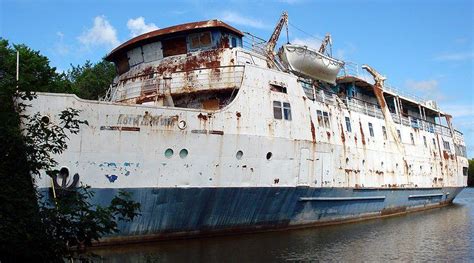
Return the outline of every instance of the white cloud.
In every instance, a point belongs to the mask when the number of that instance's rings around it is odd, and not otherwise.
[[[222,15],[222,20],[226,21],[226,22],[257,28],[262,29],[268,27],[260,20],[255,19],[246,17],[234,12],[226,11],[224,11]]]
[[[81,43],[87,47],[92,46],[104,46],[108,48],[117,46],[119,43],[117,36],[116,30],[109,22],[104,16],[98,16],[94,18],[94,23],[92,27],[88,29],[79,36],[78,39]]]
[[[432,91],[438,88],[439,83],[437,82],[439,81],[432,79],[434,80],[420,80],[422,81],[408,80],[406,81],[406,85],[408,88],[415,89],[421,91]]]
[[[138,17],[134,19],[129,19],[127,23],[127,27],[130,31],[130,36],[134,37],[151,31],[159,29],[156,25],[152,23],[146,24],[145,21],[144,17]]]
[[[439,86],[439,81],[435,79],[423,80],[412,80],[410,79],[405,82],[405,85],[410,93],[414,93],[419,96],[420,96],[424,99],[432,99],[437,101],[441,101],[446,99],[446,97],[440,89]]]
[[[53,52],[62,56],[66,55],[69,53],[70,49],[70,47],[64,43],[64,34],[61,32],[60,31],[56,32],[56,34],[58,37],[58,41],[54,44],[54,48]]]
[[[443,105],[441,109],[445,112],[453,116],[453,117],[463,119],[458,122],[461,124],[465,124],[469,125],[474,124],[474,104],[446,104],[448,105]]]
[[[456,53],[446,53],[438,56],[434,58],[435,60],[440,61],[458,61],[473,60],[474,58],[474,52],[460,52]]]
[[[300,38],[296,38],[291,41],[292,44],[303,45],[311,48],[317,50],[319,50],[320,47],[322,42],[321,37],[320,39],[318,35],[317,39],[316,37]]]

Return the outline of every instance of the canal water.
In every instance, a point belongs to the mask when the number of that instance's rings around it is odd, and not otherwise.
[[[454,204],[447,207],[393,217],[340,225],[306,229],[209,238],[159,242],[100,249],[92,251],[103,258],[97,262],[229,262],[304,261],[349,261],[353,262],[394,260],[399,261],[474,261],[474,188],[465,188],[455,200]]]

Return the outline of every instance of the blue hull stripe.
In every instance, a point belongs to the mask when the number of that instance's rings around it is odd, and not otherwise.
[[[405,190],[393,189],[314,188],[308,187],[227,187],[225,188],[131,188],[123,189],[133,194],[134,200],[141,203],[141,216],[132,222],[119,224],[120,233],[115,236],[121,238],[147,236],[183,236],[209,232],[230,232],[259,230],[269,228],[288,228],[294,226],[313,224],[323,224],[355,219],[367,216],[387,215],[393,213],[406,211],[412,208],[421,208],[450,203],[463,188],[409,189]],[[96,192],[91,202],[107,206],[120,189],[108,189],[92,188]]]

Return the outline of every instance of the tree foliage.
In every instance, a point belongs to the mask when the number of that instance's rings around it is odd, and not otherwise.
[[[84,65],[72,66],[72,69],[67,72],[67,78],[70,83],[72,91],[73,92],[80,97],[86,99],[97,99],[105,95],[116,73],[113,63],[104,60],[96,64],[92,64],[89,60]]]
[[[93,205],[90,201],[94,194],[88,186],[83,186],[72,192],[55,199],[37,192],[31,175],[40,175],[40,170],[48,170],[49,175],[57,174],[56,163],[51,154],[60,154],[67,149],[67,142],[70,136],[74,136],[88,121],[78,119],[80,112],[70,107],[59,113],[56,123],[37,115],[27,116],[23,114],[27,101],[34,99],[36,91],[60,92],[79,92],[67,74],[58,74],[54,68],[50,66],[47,58],[23,45],[10,46],[7,41],[0,39],[0,140],[3,144],[0,148],[0,211],[0,262],[15,261],[60,262],[67,258],[76,257],[75,249],[87,246],[104,235],[117,232],[117,222],[121,220],[131,220],[138,215],[139,205],[131,200],[130,194],[121,191],[108,206]],[[20,53],[20,81],[16,82],[15,78],[17,49]],[[75,80],[81,79],[82,71],[88,71],[82,68],[77,70]],[[89,91],[88,96],[95,96],[99,94]],[[85,68],[92,71],[93,66]]]

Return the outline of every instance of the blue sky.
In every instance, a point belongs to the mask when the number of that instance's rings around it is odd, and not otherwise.
[[[282,11],[288,10],[290,25],[290,41],[316,45],[325,33],[330,32],[333,38],[333,54],[341,59],[362,64],[369,64],[388,77],[388,82],[402,90],[430,99],[435,99],[443,110],[453,115],[455,127],[464,133],[468,146],[468,157],[474,157],[474,1],[467,0],[437,1],[409,1],[367,0],[359,1],[333,0],[311,1],[307,0],[253,1],[240,0],[236,1],[109,1],[102,0],[64,1],[27,0],[18,1],[0,0],[0,36],[14,43],[23,43],[49,57],[52,65],[60,71],[68,70],[71,64],[82,64],[87,60],[97,62],[112,49],[132,36],[146,31],[182,23],[218,18],[225,21],[243,31],[247,31],[267,39]]]

